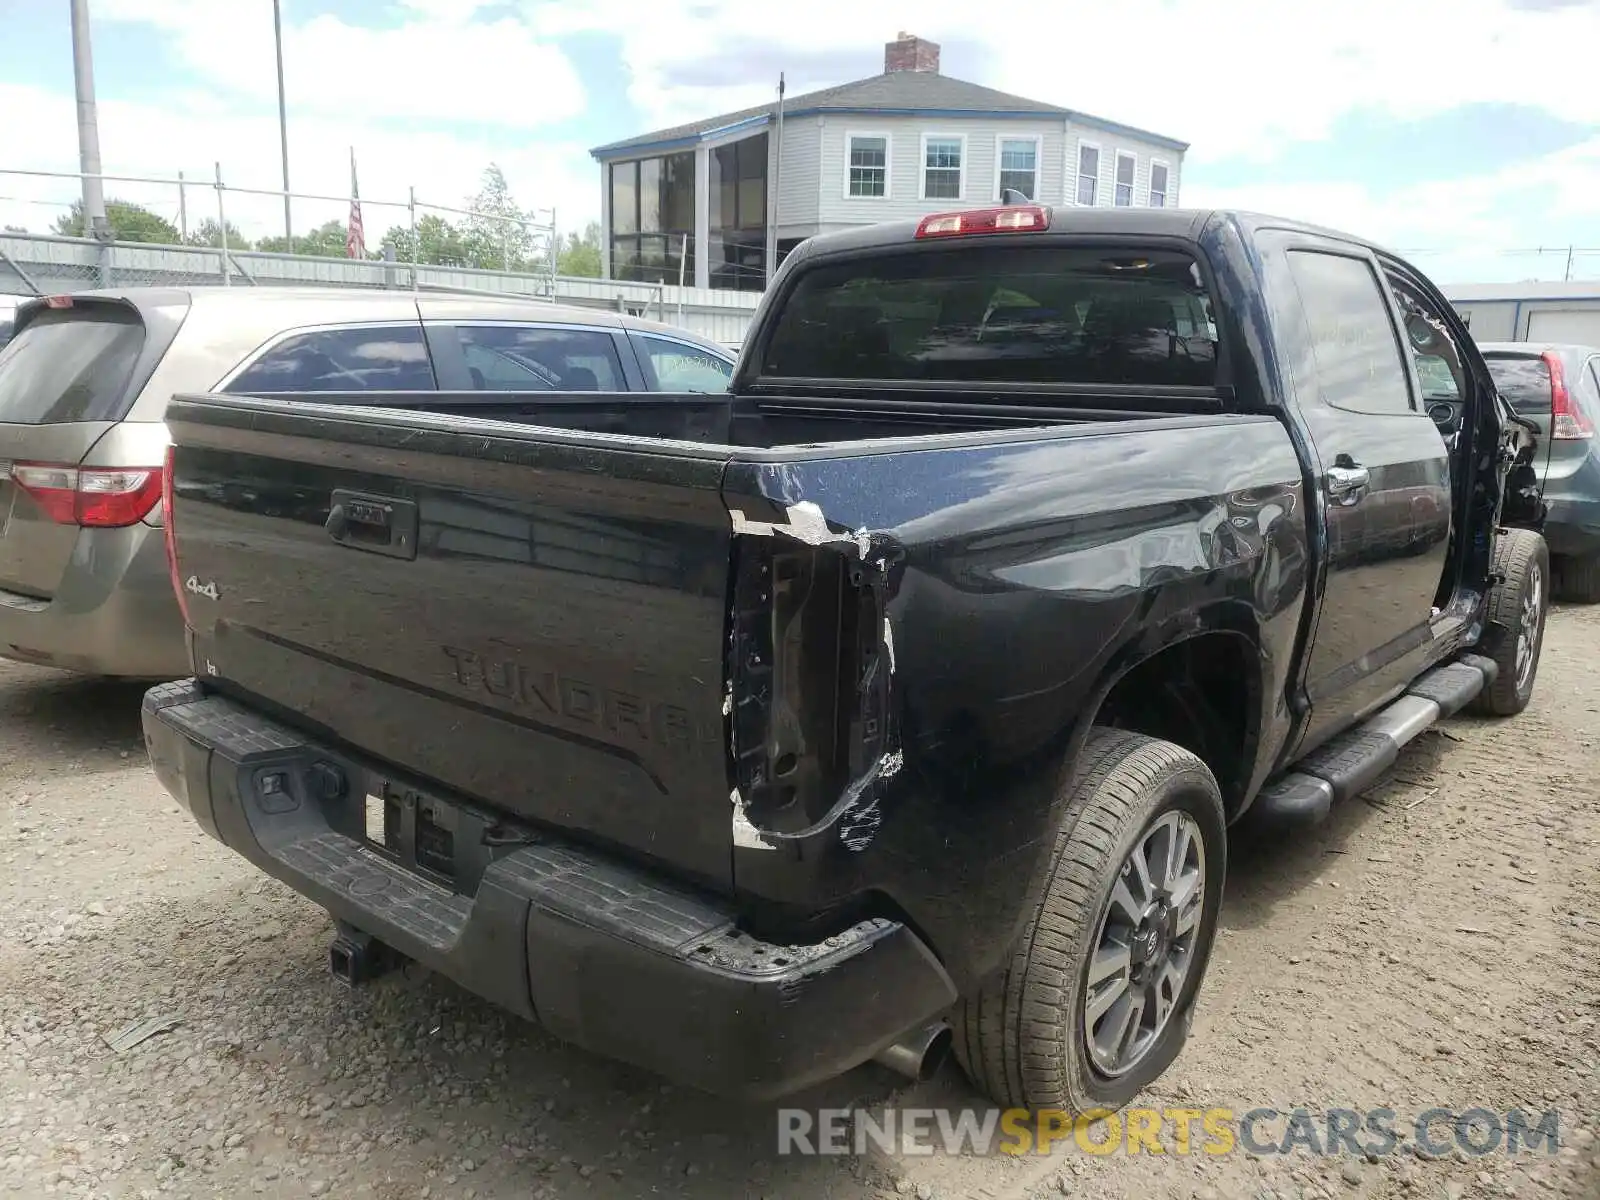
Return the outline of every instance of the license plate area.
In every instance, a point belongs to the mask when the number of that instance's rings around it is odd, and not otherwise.
[[[483,872],[497,855],[533,840],[530,831],[508,831],[500,820],[424,790],[382,778],[369,778],[365,791],[363,831],[368,848],[391,859],[399,865],[462,895],[474,895]]]

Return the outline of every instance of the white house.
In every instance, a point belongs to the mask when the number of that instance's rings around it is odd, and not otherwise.
[[[705,287],[762,290],[771,267],[801,240],[816,233],[997,201],[1004,187],[1044,203],[1097,206],[1173,206],[1177,204],[1186,142],[940,75],[938,44],[905,33],[886,46],[883,75],[786,99],[780,127],[776,104],[723,115],[601,146],[590,152],[601,164],[605,275],[609,278],[654,280]]]

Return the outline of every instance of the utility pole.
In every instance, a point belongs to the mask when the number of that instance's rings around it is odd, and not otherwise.
[[[106,214],[101,176],[102,172],[94,88],[88,0],[71,0],[70,13],[82,186],[84,227],[87,236],[105,239],[111,236]]]
[[[286,252],[293,254],[292,228],[287,131],[280,0],[273,0],[273,14],[276,55],[280,138],[282,162],[282,177],[284,216],[284,230],[286,241]]]
[[[781,182],[783,146],[785,79],[781,71],[778,82],[771,178],[770,221],[766,259],[767,267],[766,282],[769,286],[778,264],[779,228],[781,213]]]

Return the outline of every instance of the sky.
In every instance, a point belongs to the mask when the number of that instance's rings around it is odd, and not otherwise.
[[[558,226],[574,230],[600,214],[600,173],[591,146],[771,100],[780,70],[792,96],[880,72],[884,44],[904,29],[941,43],[943,73],[1186,140],[1182,204],[1250,208],[1345,229],[1399,249],[1440,282],[1562,279],[1571,245],[1573,278],[1600,279],[1600,0],[1130,0],[994,7],[953,0],[282,0],[291,188],[346,197],[354,148],[369,244],[405,220],[409,188],[421,202],[462,208],[494,161],[524,208],[554,209]],[[89,0],[103,171],[211,183],[219,166],[230,187],[281,187],[271,0]],[[0,223],[44,231],[77,193],[77,182],[8,175],[6,170],[76,171],[78,161],[68,0],[0,0]],[[253,237],[282,232],[282,200],[227,195],[227,218]],[[126,183],[107,190],[179,218],[176,187]],[[295,230],[347,215],[348,202],[296,200]],[[217,212],[214,188],[186,189],[190,224]]]

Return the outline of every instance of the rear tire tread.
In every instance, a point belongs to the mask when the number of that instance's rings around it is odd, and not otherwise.
[[[1140,734],[1112,729],[1094,729],[1079,756],[1070,782],[1071,796],[1061,822],[1041,898],[1005,968],[988,979],[961,1006],[956,1017],[956,1054],[974,1084],[996,1102],[1013,1107],[1071,1107],[1064,1101],[1076,1091],[1063,1067],[1081,1052],[1062,1043],[1075,1037],[1080,943],[1097,915],[1098,898],[1129,819],[1161,779],[1199,771],[1221,810],[1216,785],[1205,765],[1187,750]],[[1207,845],[1207,871],[1225,869],[1217,847]]]

